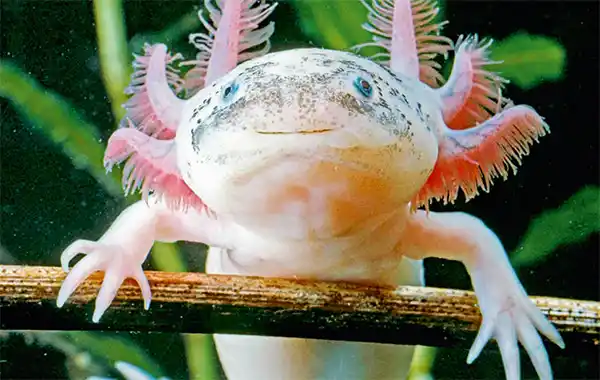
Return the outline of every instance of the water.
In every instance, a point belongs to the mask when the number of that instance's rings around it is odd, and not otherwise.
[[[459,34],[476,33],[501,41],[520,31],[557,40],[567,52],[566,65],[559,80],[549,78],[528,88],[514,79],[506,95],[517,103],[532,105],[549,123],[552,133],[535,145],[516,176],[510,176],[508,181],[497,181],[491,192],[465,204],[462,200],[452,206],[434,205],[434,210],[463,210],[482,218],[500,237],[509,253],[518,253],[530,222],[544,211],[557,208],[585,186],[598,186],[598,4],[593,2],[482,2],[450,1],[445,4],[444,17],[450,21],[443,33],[455,41]],[[7,93],[0,77],[2,120],[2,229],[0,262],[6,264],[59,266],[60,251],[76,238],[96,239],[123,209],[123,201],[98,180],[103,174],[92,175],[78,154],[70,157],[48,137],[49,131],[69,127],[58,115],[54,107],[35,116],[29,111],[42,104],[25,99],[25,107],[14,107],[15,94]],[[94,138],[104,144],[117,124],[101,72],[92,2],[4,0],[0,5],[3,18],[1,42],[3,63],[10,62],[65,101],[67,109],[78,114],[99,132]],[[25,336],[3,332],[0,368],[2,378],[77,379],[109,373],[111,354],[131,355],[137,350],[144,355],[139,362],[172,378],[185,378],[192,373],[203,374],[205,379],[220,377],[216,357],[209,339],[162,333],[147,334],[102,332],[93,334],[31,333]],[[575,243],[550,249],[547,256],[532,259],[517,269],[519,277],[529,294],[598,301],[598,233],[594,232]],[[123,5],[130,47],[138,50],[141,42],[156,32],[174,50],[191,59],[196,52],[187,40],[187,33],[202,31],[193,14],[198,1],[125,1]],[[333,7],[326,1],[305,2],[322,14],[324,19],[306,17],[298,3],[281,2],[271,18],[276,24],[272,51],[304,46],[331,46],[339,42],[331,32],[336,29],[351,44],[365,42],[349,11],[332,18]],[[500,355],[491,344],[471,367],[465,364],[467,350],[446,348],[437,350],[432,375],[441,379],[474,378],[503,378]],[[550,350],[555,378],[593,378],[599,376],[596,352]],[[460,263],[428,259],[426,281],[429,286],[470,289],[469,278]],[[179,248],[189,271],[199,271],[203,268],[204,248],[182,243]],[[577,235],[593,229],[594,218],[578,218],[579,212],[557,228]],[[522,355],[524,378],[535,378],[535,373],[526,356]],[[120,339],[122,350],[98,341],[97,337]],[[81,154],[94,151],[89,146],[74,145]],[[187,356],[194,355],[196,366],[189,367]],[[531,252],[541,251],[541,246],[532,245]],[[353,0],[335,2],[353,6]],[[548,239],[557,234],[548,228]],[[523,52],[523,59],[537,51]],[[192,355],[191,346],[200,351]]]

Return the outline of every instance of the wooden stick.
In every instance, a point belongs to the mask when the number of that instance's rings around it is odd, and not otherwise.
[[[12,330],[112,330],[199,333],[225,333],[263,335],[437,346],[469,347],[480,324],[481,317],[473,292],[456,290],[414,287],[382,288],[340,283],[188,273],[146,272],[153,294],[152,304],[149,311],[143,310],[139,288],[133,280],[126,280],[112,305],[98,324],[94,324],[91,319],[95,299],[103,278],[103,273],[96,273],[82,284],[61,310],[56,307],[55,300],[66,274],[58,267],[0,266],[0,328]],[[586,349],[597,347],[600,340],[600,302],[540,297],[531,298],[558,328],[569,348]]]

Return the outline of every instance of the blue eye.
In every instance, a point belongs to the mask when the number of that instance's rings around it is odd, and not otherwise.
[[[237,83],[233,82],[223,90],[223,94],[222,97],[225,101],[229,100],[234,96],[237,91],[239,87],[239,85]]]
[[[356,89],[362,94],[366,97],[371,97],[372,93],[373,93],[373,89],[370,83],[366,80],[360,77],[357,77],[354,81],[353,83]]]

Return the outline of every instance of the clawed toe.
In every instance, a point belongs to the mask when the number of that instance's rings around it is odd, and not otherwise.
[[[547,380],[552,379],[552,372],[550,367],[548,355],[543,343],[542,339],[535,328],[527,318],[526,316],[522,315],[517,317],[516,324],[517,333],[520,341],[527,352],[536,371],[541,380]]]
[[[60,259],[62,268],[64,272],[69,272],[69,264],[72,259],[79,254],[83,254],[92,253],[95,242],[87,240],[77,240],[65,249],[61,255]]]
[[[61,264],[68,274],[61,287],[56,302],[58,307],[62,307],[80,284],[95,271],[105,271],[104,279],[95,302],[95,307],[92,319],[95,323],[99,322],[100,318],[109,307],[126,277],[133,277],[140,286],[143,296],[145,309],[149,309],[151,298],[151,289],[140,263],[135,261],[134,256],[129,255],[111,244],[107,245],[102,243],[83,240],[78,240],[69,246],[63,253],[61,257]],[[69,271],[69,263],[79,252],[87,255],[81,260]]]
[[[553,377],[548,355],[541,337],[540,333],[546,336],[558,345],[564,348],[564,343],[557,330],[546,318],[543,313],[532,304],[528,305],[529,299],[525,298],[512,303],[498,302],[504,305],[510,304],[512,307],[494,310],[483,307],[482,312],[484,318],[480,329],[467,357],[467,363],[472,363],[479,355],[486,343],[492,338],[496,340],[500,351],[507,380],[516,380],[520,378],[521,367],[519,351],[519,341],[527,352],[534,367],[540,379],[549,380]]]
[[[94,272],[103,269],[102,264],[98,255],[88,255],[81,260],[81,261],[77,263],[69,273],[61,286],[57,299],[57,306],[62,307],[68,298],[82,282]]]

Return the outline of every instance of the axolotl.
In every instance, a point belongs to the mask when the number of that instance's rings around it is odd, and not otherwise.
[[[127,122],[110,137],[105,155],[108,167],[126,160],[124,179],[127,189],[141,188],[145,198],[126,208],[98,241],[77,240],[62,253],[61,262],[67,272],[70,260],[80,252],[87,255],[70,270],[56,301],[61,307],[80,283],[95,270],[106,272],[92,319],[97,322],[110,305],[125,277],[134,277],[141,287],[145,309],[150,306],[151,290],[141,266],[154,242],[190,241],[208,245],[207,273],[270,276],[353,282],[383,286],[424,285],[423,258],[432,257],[462,261],[469,272],[484,320],[466,360],[472,362],[492,337],[498,342],[508,380],[520,378],[519,341],[524,346],[542,380],[553,376],[540,333],[562,347],[560,334],[528,297],[516,275],[496,234],[478,218],[462,212],[433,212],[427,208],[432,199],[454,202],[460,189],[470,198],[491,185],[492,177],[505,176],[528,151],[529,146],[550,129],[532,107],[507,102],[494,111],[489,108],[499,88],[497,77],[483,70],[485,46],[472,37],[459,40],[453,70],[447,83],[436,89],[438,77],[430,56],[450,50],[430,26],[434,2],[375,2],[370,11],[371,30],[390,37],[370,43],[388,49],[387,63],[350,53],[318,48],[301,48],[251,56],[238,65],[238,52],[267,41],[273,27],[255,28],[273,10],[262,2],[256,9],[246,0],[220,2],[219,28],[193,39],[205,48],[196,68],[197,89],[189,99],[176,98],[171,89],[183,85],[168,67],[175,59],[163,44],[149,46],[137,62],[141,74],[134,78]],[[214,341],[228,379],[399,379],[407,376],[414,348],[410,346],[306,339],[217,334]],[[439,49],[419,49],[426,39]]]

